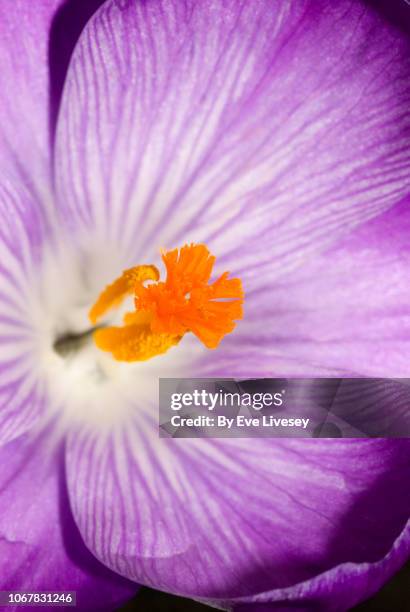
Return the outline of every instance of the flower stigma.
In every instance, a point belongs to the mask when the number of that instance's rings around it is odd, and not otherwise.
[[[124,314],[122,326],[108,326],[97,329],[93,335],[97,348],[111,353],[116,360],[125,362],[144,361],[166,352],[173,346],[177,345],[186,333],[191,332],[209,349],[216,349],[223,337],[233,331],[237,321],[243,317],[243,304],[244,294],[240,278],[228,278],[230,272],[224,272],[214,283],[209,282],[216,259],[204,244],[191,244],[166,252],[161,252],[167,275],[165,281],[161,281],[158,269],[152,265],[140,265],[124,271],[121,276],[105,288],[89,312],[89,319],[94,326],[108,310],[119,307],[126,296],[134,295],[135,311]]]

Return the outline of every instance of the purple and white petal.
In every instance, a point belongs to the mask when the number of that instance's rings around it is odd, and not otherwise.
[[[200,368],[205,376],[263,376],[297,375],[408,377],[410,348],[410,250],[408,237],[410,230],[410,203],[405,201],[359,227],[323,253],[307,260],[299,267],[264,288],[249,287],[246,296],[245,319],[238,324],[235,333],[224,339],[219,352],[202,354]]]
[[[267,293],[254,296],[254,306],[260,305],[259,316],[264,312],[262,304],[268,304],[265,332],[257,332],[254,321],[250,321],[238,333],[248,334],[248,346],[255,341],[266,346],[276,346],[286,359],[294,358],[320,366],[353,372],[364,376],[408,377],[410,346],[410,287],[409,283],[410,253],[408,238],[410,227],[410,202],[405,202],[359,228],[322,255],[313,259],[290,274],[274,287],[269,304]],[[247,305],[252,308],[252,296]]]
[[[221,264],[243,278],[251,314],[244,322],[242,335],[229,337],[231,364],[238,365],[238,347],[256,345],[254,320],[267,327],[271,320],[274,284],[283,285],[283,307],[286,318],[286,282],[297,267],[305,274],[312,257],[335,248],[349,231],[406,200],[410,183],[408,170],[409,80],[408,43],[402,33],[364,3],[286,2],[161,2],[107,2],[87,26],[76,49],[69,71],[58,126],[55,168],[60,212],[70,228],[87,235],[91,244],[114,245],[128,263],[151,261],[159,246],[171,246],[202,239],[221,257]],[[154,424],[156,393],[124,398],[125,390],[111,388],[113,426],[102,433],[94,428],[78,428],[69,433],[66,460],[69,494],[75,518],[88,547],[110,568],[136,581],[195,597],[230,598],[287,588],[347,563],[376,564],[390,552],[408,519],[410,491],[406,487],[409,465],[409,441],[238,441],[169,441],[158,439]],[[294,351],[273,347],[272,352],[242,353],[243,361],[259,375],[276,366],[272,361],[276,352],[279,365],[294,364],[299,374],[333,372],[348,368],[344,360],[307,359],[298,345]],[[178,371],[177,357],[174,369],[181,376],[198,375],[202,362],[186,359]],[[129,406],[127,427],[114,419],[125,401]],[[217,373],[229,370],[229,353],[222,348]],[[288,293],[296,310],[304,297],[299,286]],[[151,389],[143,366],[138,376]],[[160,369],[152,366],[151,380],[154,384]],[[345,272],[342,256],[337,278]]]
[[[374,563],[387,554],[408,520],[410,497],[409,477],[409,440],[216,440],[160,439],[155,429],[155,413],[150,416],[147,408],[136,407],[135,424],[108,436],[85,431],[69,435],[67,450],[68,489],[75,519],[88,546],[108,567],[138,582],[189,596],[226,599],[289,587],[344,563]]]
[[[407,196],[410,184],[408,140],[410,67],[407,37],[364,2],[301,2],[241,1],[133,2],[108,1],[86,27],[75,50],[66,83],[57,132],[56,167],[59,206],[71,227],[87,228],[104,243],[119,245],[127,251],[129,262],[151,261],[159,246],[173,247],[188,241],[206,241],[216,254],[224,256],[221,265],[237,272],[239,258],[244,281],[262,286],[300,263],[309,255],[334,242],[340,235]]]
[[[24,436],[0,448],[1,477],[0,481],[0,589],[31,592],[46,591],[77,591],[77,608],[83,612],[113,609],[131,598],[137,587],[108,570],[98,562],[86,548],[73,521],[66,491],[62,444],[54,446],[50,439],[44,435],[37,437]]]
[[[0,239],[0,445],[28,430],[44,412],[47,401],[44,381],[36,374],[38,359],[38,350],[42,343],[41,330],[48,314],[37,308],[36,281],[41,260],[41,251],[46,234],[44,220],[41,216],[36,202],[22,184],[17,190],[11,182],[1,182],[0,187],[0,214],[1,218]]]

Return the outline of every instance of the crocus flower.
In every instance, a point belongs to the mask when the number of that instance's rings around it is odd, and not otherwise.
[[[273,440],[175,440],[158,438],[156,401],[158,377],[363,376],[407,376],[409,365],[409,173],[410,77],[409,44],[405,23],[376,3],[320,0],[107,0],[90,19],[75,46],[58,106],[50,96],[64,80],[48,48],[62,4],[57,0],[0,0],[1,45],[0,96],[0,309],[1,477],[0,572],[2,589],[76,590],[80,610],[112,610],[142,584],[237,610],[305,609],[344,610],[375,592],[406,560],[409,550],[409,440]],[[227,270],[242,281],[246,297],[244,318],[214,351],[205,347],[193,334],[186,334],[172,349],[145,361],[123,363],[94,344],[87,314],[105,287],[131,267],[152,263],[163,273],[158,251],[193,243],[205,244],[216,257],[215,278]]]

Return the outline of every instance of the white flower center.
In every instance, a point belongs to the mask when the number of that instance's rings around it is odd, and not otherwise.
[[[86,425],[111,429],[115,426],[135,417],[142,412],[156,420],[158,407],[158,377],[189,377],[188,369],[193,357],[206,350],[197,342],[185,337],[176,349],[146,362],[126,363],[115,361],[110,354],[100,351],[93,342],[88,315],[90,307],[106,284],[135,262],[126,261],[116,249],[91,247],[89,243],[86,249],[75,248],[71,243],[63,242],[58,248],[48,249],[43,258],[40,273],[28,295],[29,324],[34,331],[32,359],[36,377],[45,382],[49,400],[50,415],[58,414],[65,426]],[[111,317],[109,324],[120,324],[123,309]],[[125,304],[125,309],[132,310],[129,304]]]

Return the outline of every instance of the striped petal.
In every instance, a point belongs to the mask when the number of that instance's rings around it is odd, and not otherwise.
[[[348,232],[406,199],[410,185],[408,137],[409,67],[407,37],[364,3],[240,1],[124,2],[108,1],[87,26],[75,51],[67,79],[57,133],[56,172],[59,209],[71,227],[128,253],[129,264],[151,259],[158,246],[172,247],[187,241],[207,242],[223,266],[244,279],[246,295],[264,294],[271,303],[275,285],[312,256],[331,250]],[[70,499],[77,524],[89,548],[110,568],[136,581],[192,596],[223,600],[291,587],[347,563],[378,565],[387,556],[407,523],[409,507],[409,446],[406,441],[253,441],[234,440],[221,442],[158,439],[154,421],[156,394],[130,402],[135,422],[104,435],[82,429],[68,436],[67,471]],[[303,353],[278,353],[280,369],[296,362],[301,372],[314,369],[323,373],[326,364],[305,363]],[[271,367],[268,350],[259,358],[255,335],[253,358],[241,362],[259,373]],[[255,308],[245,333],[258,321],[257,333],[267,324]],[[223,350],[215,366],[226,372],[228,353]],[[180,375],[198,374],[198,363],[181,370]],[[374,586],[366,584],[358,597],[365,597]],[[382,569],[384,580],[394,570]]]
[[[322,254],[308,260],[283,278],[261,289],[247,285],[245,318],[234,335],[227,337],[219,353],[202,355],[200,368],[203,376],[301,376],[308,375],[396,377],[408,378],[409,372],[410,336],[410,291],[409,286],[410,250],[408,238],[410,230],[410,201],[405,201],[353,231]]]
[[[17,191],[11,183],[2,182],[0,186],[0,214],[1,218],[0,239],[0,444],[12,439],[30,428],[44,411],[46,404],[46,394],[43,381],[35,374],[36,355],[35,350],[40,340],[33,322],[39,316],[44,320],[48,313],[37,313],[34,308],[34,294],[40,261],[40,252],[45,236],[45,225],[39,213],[37,203],[22,184]]]
[[[226,600],[236,597],[249,597],[265,591],[290,588],[344,563],[364,564],[378,562],[386,555],[405,526],[409,514],[410,490],[407,477],[410,467],[409,440],[287,440],[219,440],[159,439],[154,418],[141,409],[135,425],[106,438],[84,432],[70,436],[68,443],[67,470],[69,494],[76,521],[88,546],[110,568],[138,582],[189,596]],[[408,533],[405,541],[408,550],[410,543]]]
[[[409,110],[409,63],[407,38],[365,3],[315,1],[293,2],[261,0],[255,2],[208,0],[181,2],[154,0],[148,3],[135,1],[125,2],[108,1],[89,23],[76,48],[68,74],[57,131],[56,169],[59,204],[70,225],[97,234],[102,242],[126,249],[132,261],[149,261],[159,245],[169,247],[193,240],[207,242],[225,268],[234,269],[239,255],[246,266],[247,278],[275,277],[337,239],[342,233],[404,198],[410,186],[408,140]]]

